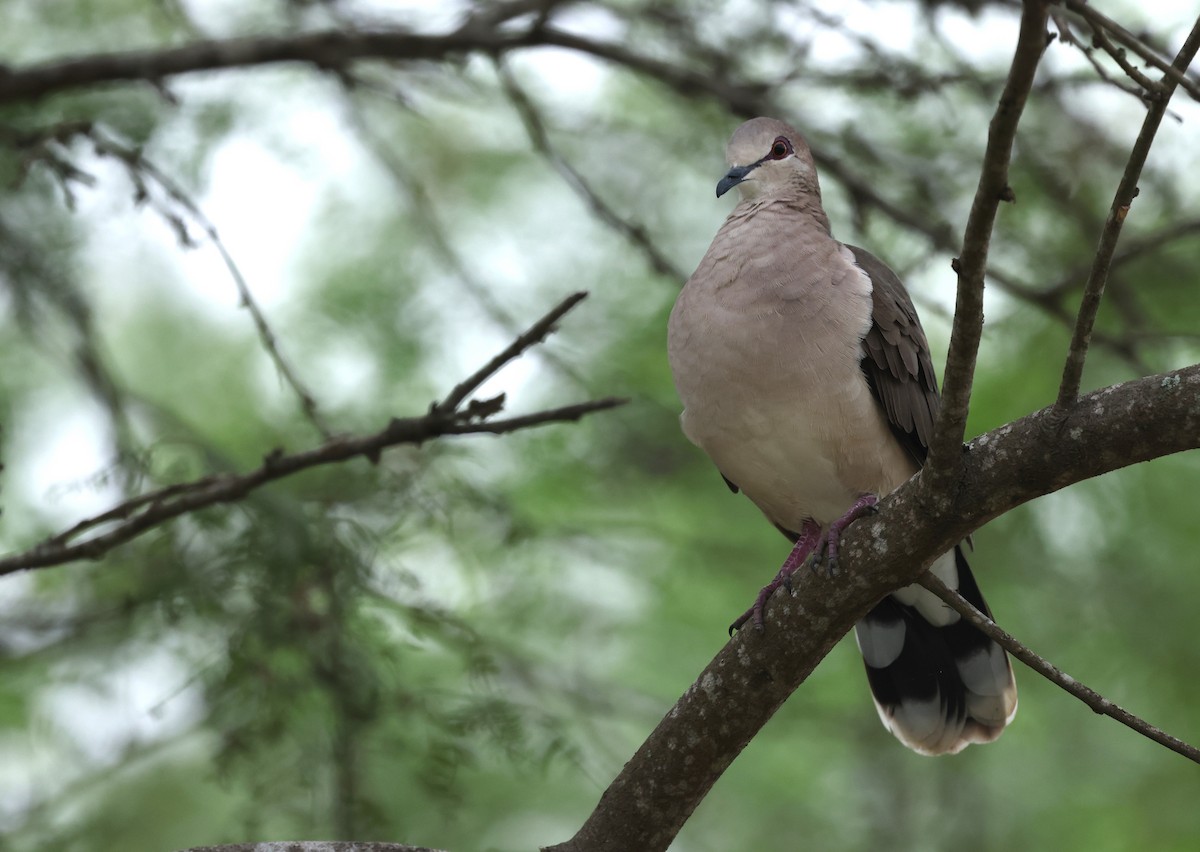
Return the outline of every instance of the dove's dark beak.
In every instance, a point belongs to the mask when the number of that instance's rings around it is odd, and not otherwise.
[[[736,166],[730,169],[717,185],[716,190],[716,195],[719,198],[736,186],[746,180],[748,175],[761,163],[756,162],[749,165],[743,166]]]

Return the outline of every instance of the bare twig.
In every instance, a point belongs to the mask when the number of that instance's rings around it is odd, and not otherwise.
[[[1154,49],[1125,28],[1095,9],[1085,0],[1064,0],[1065,7],[1079,16],[1087,23],[1093,34],[1106,32],[1112,35],[1115,40],[1135,53],[1148,63],[1161,71],[1165,77],[1181,87],[1195,100],[1200,101],[1200,83],[1186,75],[1185,70],[1177,67]]]
[[[424,416],[393,419],[385,428],[366,436],[337,436],[312,449],[289,455],[276,450],[266,455],[260,468],[241,475],[221,474],[173,485],[131,499],[103,513],[84,520],[27,551],[0,559],[0,575],[79,560],[99,558],[116,546],[181,515],[221,503],[239,500],[263,485],[312,467],[341,462],[360,455],[375,460],[384,449],[400,444],[418,444],[445,435],[502,434],[549,423],[577,420],[585,415],[624,404],[624,399],[609,397],[502,419],[491,419],[503,409],[504,396],[462,404],[472,392],[507,363],[546,337],[556,321],[587,295],[577,292],[560,303],[485,365],[455,387]],[[111,522],[115,527],[78,543],[74,541],[81,535]]]
[[[567,184],[584,202],[596,217],[614,231],[627,239],[642,253],[653,270],[664,277],[677,281],[684,281],[688,275],[668,259],[655,244],[642,225],[622,218],[608,203],[604,201],[583,176],[551,143],[539,111],[504,63],[498,60],[495,62],[499,78],[507,96],[519,115],[534,149],[551,164]]]
[[[461,403],[477,388],[509,362],[519,356],[528,348],[539,343],[554,330],[554,324],[581,301],[587,297],[587,293],[582,291],[571,294],[514,340],[504,349],[478,370],[458,384],[443,400],[432,407],[431,411],[444,416],[456,411]]]
[[[1084,291],[1064,367],[1056,405],[1063,407],[1073,404],[1078,394],[1091,335],[1123,224],[1138,193],[1137,184],[1157,132],[1177,84],[1177,77],[1165,74],[1154,90],[1154,101],[1148,110],[1131,152],[1103,229]],[[1200,46],[1200,19],[1198,19],[1171,66],[1180,72],[1188,67]]]
[[[235,284],[241,306],[249,311],[262,345],[282,377],[298,397],[305,415],[323,437],[328,438],[333,434],[320,416],[315,400],[280,351],[276,337],[239,267],[211,222],[188,192],[145,156],[140,149],[120,142],[94,122],[74,121],[32,131],[20,131],[0,126],[0,143],[30,150],[29,158],[45,163],[59,179],[71,207],[71,182],[95,183],[91,176],[74,165],[68,154],[54,147],[67,145],[74,138],[88,139],[97,155],[115,160],[124,167],[136,190],[135,202],[151,201],[155,209],[175,232],[181,243],[190,247],[193,243],[186,224],[176,210],[160,202],[154,203],[149,183],[156,184],[172,203],[183,209],[203,231],[216,250]]]
[[[514,336],[520,332],[520,325],[495,296],[492,287],[475,275],[453,244],[436,206],[436,199],[426,186],[395,152],[394,147],[374,130],[355,96],[356,91],[366,91],[384,98],[392,105],[408,106],[400,93],[382,88],[361,79],[344,77],[345,111],[348,120],[356,129],[360,140],[393,180],[409,196],[415,221],[425,230],[429,247],[489,318],[505,333]],[[538,356],[560,374],[566,376],[579,387],[586,388],[588,383],[582,374],[552,351],[542,349],[537,351]]]
[[[306,417],[324,438],[331,438],[332,432],[320,414],[314,396],[307,388],[279,349],[277,339],[240,268],[221,239],[214,224],[207,217],[187,191],[145,156],[141,150],[124,145],[108,136],[98,128],[93,128],[88,134],[97,153],[112,157],[123,164],[139,188],[139,193],[148,194],[144,184],[144,177],[152,179],[173,202],[183,208],[201,229],[218,253],[236,287],[240,303],[249,313],[263,347],[283,379],[296,395]],[[175,229],[184,243],[189,241],[185,226],[172,210],[158,210]]]
[[[1011,654],[1050,681],[1083,702],[1095,712],[1112,718],[1139,733],[1195,762],[1200,763],[1200,750],[1150,724],[1104,697],[1094,690],[1078,681],[1032,651],[976,608],[955,590],[950,588],[937,577],[926,571],[917,581],[945,602]]]
[[[1111,76],[1108,71],[1096,56],[1094,48],[1072,40],[1062,39],[1076,45],[1102,81],[1111,85],[1122,91],[1134,96],[1144,103],[1147,97],[1146,90],[1135,85],[1123,82]],[[1146,79],[1135,69],[1131,69],[1137,74],[1135,80]],[[1064,31],[1060,29],[1060,34]]]
[[[1095,29],[1094,34],[1094,41],[1103,51],[1109,55],[1122,71],[1136,83],[1149,96],[1153,91],[1154,85],[1151,80],[1128,60],[1126,52],[1123,48],[1119,48],[1108,38],[1103,29]]]
[[[500,410],[502,399],[483,401],[480,408],[469,408],[451,417],[432,413],[421,417],[393,419],[385,428],[368,436],[338,437],[310,450],[288,455],[275,451],[265,456],[262,466],[245,474],[211,476],[161,489],[138,497],[82,522],[25,552],[0,558],[0,575],[63,564],[82,559],[97,559],[116,547],[178,516],[222,503],[239,500],[265,484],[316,466],[342,462],[357,456],[377,457],[383,449],[402,444],[420,444],[443,435],[504,434],[549,423],[579,420],[582,416],[622,405],[628,400],[609,397],[502,419],[485,419]],[[72,545],[69,540],[102,524],[116,521],[117,525],[109,531]]]
[[[1047,43],[1047,6],[1044,0],[1024,0],[1018,41],[1010,71],[990,126],[980,179],[965,229],[962,250],[955,267],[959,277],[955,314],[944,377],[942,402],[923,477],[928,482],[930,493],[946,492],[943,486],[959,471],[961,448],[969,406],[975,366],[983,324],[983,294],[989,245],[999,205],[1003,200],[1012,198],[1008,183],[1008,167],[1018,124],[1040,60]]]

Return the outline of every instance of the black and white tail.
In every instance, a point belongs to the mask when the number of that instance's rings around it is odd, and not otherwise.
[[[1011,666],[1004,650],[927,590],[914,584],[886,597],[856,627],[856,637],[863,656],[871,691],[883,724],[908,747],[925,755],[954,754],[970,744],[994,741],[1016,714],[1017,694]],[[981,611],[990,614],[960,546],[935,561],[931,570]]]

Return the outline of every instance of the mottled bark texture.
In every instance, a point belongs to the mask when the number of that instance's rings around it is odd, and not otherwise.
[[[881,503],[879,514],[851,525],[842,548],[842,573],[831,579],[815,572],[798,572],[791,596],[778,593],[768,606],[765,632],[746,630],[734,637],[704,670],[619,774],[581,830],[569,841],[547,848],[547,852],[664,850],[723,771],[844,634],[886,593],[916,580],[932,560],[986,522],[1034,498],[1129,465],[1200,446],[1200,364],[1176,371],[1147,377],[1087,394],[1066,410],[1052,406],[987,433],[965,445],[959,475],[951,484],[948,500],[932,499],[919,474]]]

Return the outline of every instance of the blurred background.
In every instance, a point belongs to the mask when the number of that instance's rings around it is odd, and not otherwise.
[[[308,449],[329,433],[364,433],[426,408],[570,291],[591,292],[550,340],[488,383],[514,414],[614,393],[633,400],[620,410],[504,437],[453,438],[308,472],[157,529],[95,561],[0,577],[0,850],[159,850],[256,839],[387,839],[456,850],[526,850],[570,837],[626,759],[725,641],[725,629],[778,567],[789,546],[680,434],[664,346],[669,307],[733,203],[713,198],[728,135],[746,116],[772,113],[805,131],[816,153],[835,236],[871,248],[909,282],[941,369],[953,303],[952,270],[996,99],[1016,40],[1016,4],[983,0],[760,2],[618,0],[558,4],[548,22],[614,54],[540,47],[442,61],[350,64],[336,74],[293,63],[86,88],[0,107],[0,413],[3,426],[0,546],[11,554],[141,491],[215,472],[249,470],[272,448]],[[877,722],[853,641],[844,640],[725,774],[675,842],[679,851],[827,849],[1196,849],[1197,769],[1019,668],[1020,713],[1000,742],[936,760],[904,750]],[[976,533],[973,565],[999,622],[1034,649],[1133,712],[1193,743],[1200,741],[1196,489],[1200,458],[1190,454],[1137,466],[1026,505]],[[970,436],[1053,402],[1080,289],[1144,106],[1083,24],[1071,22],[1077,44],[1051,43],[1018,136],[1011,181],[1018,201],[999,212]],[[1123,238],[1084,381],[1086,390],[1198,360],[1200,108],[1180,92],[1159,135]],[[448,33],[473,13],[506,30],[530,26],[515,4],[361,0],[3,0],[0,59],[13,68],[92,52],[181,45],[196,39],[362,27]],[[1095,3],[1170,57],[1191,25],[1192,3]],[[272,327],[280,353],[317,403],[310,415],[263,346],[237,284],[239,275]]]

